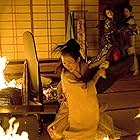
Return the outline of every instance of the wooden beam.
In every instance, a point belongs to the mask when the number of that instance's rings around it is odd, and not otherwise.
[[[30,13],[31,25],[31,30],[32,34],[34,34],[34,30],[33,19],[33,5],[32,0],[30,0]]]
[[[64,8],[65,12],[64,10],[65,16],[65,39],[66,37],[67,29],[67,25],[68,17],[69,7],[68,9],[69,5],[68,0],[64,0]]]

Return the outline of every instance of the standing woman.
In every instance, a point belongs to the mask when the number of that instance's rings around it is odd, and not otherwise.
[[[56,118],[54,122],[48,126],[48,131],[52,140],[94,140],[99,121],[99,108],[98,101],[96,95],[96,86],[95,88],[96,83],[100,76],[104,76],[105,75],[105,71],[104,69],[100,69],[95,75],[92,79],[87,82],[84,82],[84,77],[83,77],[88,69],[87,65],[82,58],[80,54],[80,46],[74,39],[70,39],[66,44],[59,46],[55,49],[60,51],[61,53],[62,68],[61,71],[61,83],[59,84],[58,91],[61,91],[60,92],[62,96],[60,108],[56,116]]]
[[[139,73],[139,68],[138,61],[137,59],[135,46],[136,42],[135,43],[136,34],[140,33],[139,32],[137,24],[135,22],[134,16],[132,16],[132,6],[130,5],[128,5],[124,7],[124,15],[125,17],[123,30],[122,30],[126,39],[125,38],[126,42],[129,42],[127,50],[128,55],[130,55],[134,54],[134,64],[132,68],[132,71],[134,71],[133,75],[138,75]]]
[[[107,60],[112,61],[110,60],[112,52],[112,51],[116,45],[117,44],[116,35],[118,33],[118,29],[117,29],[113,16],[114,18],[114,13],[112,9],[113,8],[108,7],[104,9],[104,14],[106,19],[104,25],[104,40],[103,47],[99,52],[97,56],[91,60],[91,67],[95,67],[100,65],[102,63]],[[113,60],[116,61],[118,61],[120,57],[119,51],[118,53],[117,51],[113,57]]]

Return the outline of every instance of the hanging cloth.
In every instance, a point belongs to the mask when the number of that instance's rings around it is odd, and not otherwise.
[[[83,18],[79,18],[79,20],[77,22],[77,40],[80,45],[80,52],[83,58],[85,59],[86,57],[86,44],[85,29],[85,19]]]

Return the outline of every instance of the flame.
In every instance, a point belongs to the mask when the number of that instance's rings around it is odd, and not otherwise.
[[[0,140],[29,140],[28,135],[28,133],[24,131],[22,131],[21,135],[17,134],[17,133],[19,126],[19,122],[15,122],[16,120],[15,116],[14,118],[13,116],[9,121],[9,127],[5,132],[4,130],[1,125],[0,128]]]
[[[5,79],[4,71],[8,62],[7,61],[6,57],[0,57],[0,90],[4,88],[13,87],[15,87],[21,89],[22,88],[21,85],[17,85],[16,82],[16,80],[15,79],[11,80],[13,81],[7,82]]]
[[[6,57],[0,57],[0,89],[8,87],[6,85],[6,84],[5,75],[4,77],[4,72],[3,72],[6,66],[7,62],[7,61]]]
[[[109,137],[107,136],[102,139],[104,140],[109,140]]]

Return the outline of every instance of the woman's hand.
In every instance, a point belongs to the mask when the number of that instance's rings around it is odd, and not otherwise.
[[[100,68],[95,75],[92,80],[93,80],[95,84],[96,84],[99,78],[101,77],[106,78],[106,73],[105,68]]]
[[[105,68],[100,68],[97,73],[98,75],[104,78],[106,78],[106,72]]]

